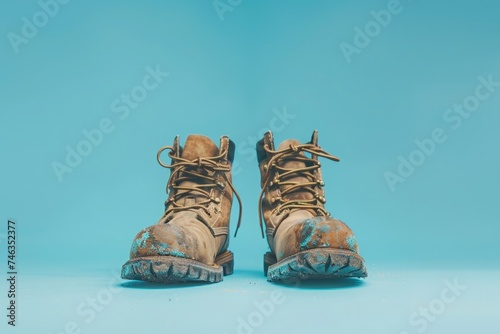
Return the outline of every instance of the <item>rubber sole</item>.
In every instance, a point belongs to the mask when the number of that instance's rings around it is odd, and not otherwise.
[[[268,281],[280,281],[294,279],[323,279],[334,278],[357,277],[367,277],[367,272],[363,258],[354,252],[338,249],[318,248],[299,252],[278,262],[273,254],[269,252],[264,255],[264,272],[267,277]]]
[[[224,275],[232,275],[234,263],[233,252],[227,251],[217,257],[213,267],[191,259],[182,258],[171,256],[157,256],[136,258],[125,263],[122,268],[121,277],[124,279],[161,283],[198,282],[209,282],[214,283],[222,281]]]

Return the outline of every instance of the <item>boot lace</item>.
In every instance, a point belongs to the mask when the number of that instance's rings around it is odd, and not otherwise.
[[[331,214],[324,209],[323,204],[327,201],[324,197],[319,195],[314,188],[318,185],[324,187],[324,182],[316,178],[313,172],[321,167],[321,163],[313,158],[317,156],[323,157],[336,162],[340,161],[339,158],[330,154],[314,144],[301,144],[299,145],[291,145],[287,148],[280,150],[271,150],[268,145],[264,145],[264,149],[271,157],[266,165],[267,171],[264,180],[259,198],[259,220],[262,236],[264,239],[263,218],[263,199],[266,189],[271,186],[278,186],[281,190],[281,197],[274,197],[270,200],[272,204],[279,202],[278,206],[272,210],[272,214],[279,214],[285,211],[311,209],[323,215],[328,216]],[[311,199],[286,199],[286,195],[297,191],[305,191],[314,195]],[[279,165],[287,161],[297,161],[304,162],[305,167],[293,168],[286,168]],[[298,176],[304,177],[309,181],[305,182],[297,182],[289,180]],[[298,154],[300,152],[307,152],[311,154],[311,158]],[[279,186],[290,186],[284,189]]]
[[[168,216],[171,212],[175,212],[193,209],[200,209],[211,215],[207,207],[211,202],[220,203],[220,199],[211,196],[210,191],[212,188],[217,187],[222,190],[225,186],[221,181],[217,179],[217,175],[221,175],[232,190],[238,201],[239,207],[239,214],[235,237],[241,224],[242,210],[242,203],[239,195],[226,174],[231,171],[231,165],[219,163],[220,159],[224,159],[224,152],[217,156],[204,158],[200,157],[194,160],[188,160],[175,155],[175,149],[171,146],[164,146],[157,152],[157,160],[162,167],[170,169],[171,173],[166,186],[166,191],[168,195],[171,190],[174,194],[165,201],[166,210],[164,216]],[[182,199],[193,195],[194,193],[206,199],[201,201],[187,205],[182,205],[178,203]],[[161,153],[167,149],[170,150],[168,155],[172,160],[172,164],[164,164],[160,157]],[[190,181],[196,183],[192,185],[180,185],[185,181]],[[205,181],[203,183],[199,182],[200,179]]]

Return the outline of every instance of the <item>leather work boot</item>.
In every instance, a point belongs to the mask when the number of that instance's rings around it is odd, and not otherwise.
[[[267,240],[271,250],[264,255],[264,272],[270,282],[290,279],[297,279],[348,277],[366,277],[367,274],[363,258],[358,254],[358,247],[354,234],[346,224],[332,217],[325,209],[324,184],[318,157],[322,157],[335,161],[340,160],[318,147],[318,132],[314,131],[310,143],[302,144],[296,140],[286,140],[275,149],[272,132],[267,132],[257,144],[257,154],[261,175],[261,184],[262,190],[259,201],[259,217],[263,238],[264,234],[262,218],[265,222]]]
[[[189,135],[183,148],[179,143],[179,135],[175,139],[173,145],[162,147],[157,154],[159,165],[172,170],[167,185],[168,198],[165,203],[165,212],[157,223],[140,231],[132,242],[130,253],[130,260],[123,265],[121,274],[123,279],[140,280],[155,282],[172,282],[195,281],[218,282],[222,280],[223,275],[230,275],[233,271],[233,253],[228,250],[229,238],[229,224],[233,192],[237,197],[240,207],[238,226],[241,220],[241,201],[232,184],[231,177],[231,169],[235,148],[234,143],[225,136],[221,137],[219,149],[210,138],[199,135]],[[169,150],[168,155],[172,164],[163,163],[160,156],[164,150]]]

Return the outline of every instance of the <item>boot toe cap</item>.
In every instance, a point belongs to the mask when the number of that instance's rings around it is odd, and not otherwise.
[[[276,242],[276,254],[278,259],[285,258],[301,251],[318,248],[327,248],[347,250],[358,254],[358,245],[353,232],[346,224],[339,220],[329,217],[314,217],[300,220],[288,226],[288,228],[282,230],[278,229],[275,240]]]
[[[187,258],[206,263],[210,261],[211,245],[204,236],[204,231],[191,227],[187,228],[182,226],[167,224],[158,224],[145,228],[139,232],[132,243],[130,254],[131,259],[140,257],[157,256],[172,256],[182,258]]]

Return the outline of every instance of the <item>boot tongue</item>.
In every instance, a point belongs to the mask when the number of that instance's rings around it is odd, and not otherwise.
[[[314,197],[312,193],[308,191],[302,190],[299,188],[297,190],[287,194],[285,198],[293,200],[311,199]],[[284,168],[291,170],[293,170],[306,167],[306,163],[302,161],[292,160],[279,161],[279,165]],[[290,145],[296,146],[301,144],[298,140],[290,139],[282,142],[278,147],[278,151],[290,148]],[[307,177],[301,176],[292,176],[286,179],[286,181],[289,182],[301,183],[310,182]],[[293,152],[288,156],[298,156],[305,157],[305,154],[302,152]],[[289,185],[282,185],[282,191],[292,186]]]
[[[291,145],[297,146],[302,144],[297,140],[295,139],[284,140],[278,147],[278,150],[288,149]]]
[[[219,149],[211,139],[202,135],[189,135],[187,138],[180,157],[187,160],[195,160],[199,158],[205,158],[214,157],[219,154]],[[207,199],[199,193],[200,192],[180,190],[187,193],[178,202],[178,204],[186,206],[193,205]],[[202,184],[207,183],[207,180],[197,177],[191,177],[189,180],[185,180],[178,185],[186,187],[193,187]],[[207,188],[203,189],[207,191]]]
[[[186,140],[185,144],[182,151],[181,158],[189,160],[194,160],[200,158],[205,158],[217,156],[219,153],[219,149],[211,139],[202,135],[189,135]]]

